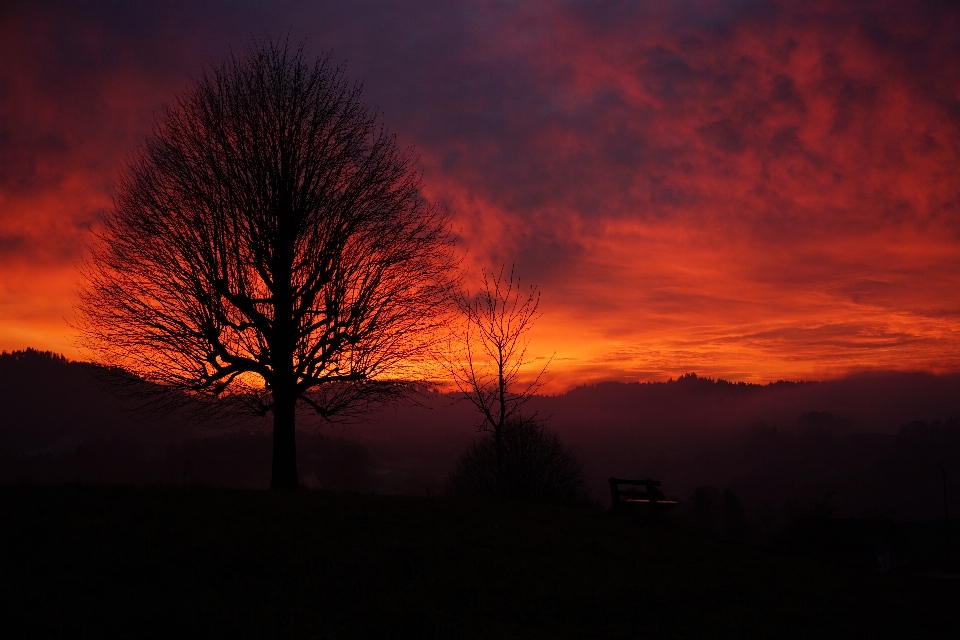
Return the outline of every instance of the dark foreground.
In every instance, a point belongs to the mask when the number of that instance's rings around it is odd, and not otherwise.
[[[579,511],[423,497],[390,497],[303,491],[289,494],[215,489],[0,485],[0,573],[5,594],[0,605],[4,637],[305,637],[318,638],[797,637],[955,637],[960,621],[960,590],[956,583],[925,579],[897,571],[885,574],[828,565]]]

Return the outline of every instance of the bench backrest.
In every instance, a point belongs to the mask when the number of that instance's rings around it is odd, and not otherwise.
[[[617,508],[630,500],[646,500],[650,504],[654,504],[659,500],[664,498],[663,494],[657,489],[662,483],[653,479],[635,480],[620,479],[611,477],[609,481],[612,503],[613,508]],[[643,486],[646,490],[626,489],[620,489],[620,485],[635,486]]]

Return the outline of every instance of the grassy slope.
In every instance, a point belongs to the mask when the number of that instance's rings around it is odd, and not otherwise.
[[[210,637],[414,637],[815,637],[935,637],[957,628],[960,589],[896,574],[884,575],[804,563],[797,559],[576,511],[423,497],[395,497],[309,492],[281,495],[264,492],[207,489],[10,485],[0,487],[0,574],[6,590],[0,609],[11,637],[205,636]]]

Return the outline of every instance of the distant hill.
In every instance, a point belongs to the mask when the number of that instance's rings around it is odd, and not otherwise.
[[[103,371],[93,364],[69,361],[56,354],[29,349],[0,355],[0,406],[4,407],[0,420],[0,480],[69,481],[124,483],[196,483],[258,489],[269,485],[271,456],[269,422],[255,417],[231,424],[229,429],[197,420],[187,408],[164,416],[135,410],[134,402],[116,396],[104,382]],[[372,490],[373,468],[369,453],[361,444],[304,430],[298,434],[300,472],[306,484],[338,489]]]
[[[607,477],[652,477],[661,479],[668,494],[686,500],[699,485],[733,489],[751,512],[761,510],[783,520],[822,501],[827,495],[839,514],[911,517],[942,517],[942,472],[947,470],[952,513],[960,514],[960,375],[938,376],[921,373],[871,373],[828,382],[779,382],[763,385],[735,383],[688,374],[674,381],[650,383],[606,383],[577,387],[562,395],[535,397],[525,408],[529,415],[536,414],[579,453],[596,497],[607,501]],[[369,443],[385,443],[394,458],[404,457],[432,470],[448,469],[458,451],[455,446],[476,433],[477,417],[466,402],[456,403],[453,396],[435,393],[423,397],[419,406],[392,408],[373,413],[367,423],[350,426],[347,431]]]
[[[733,489],[754,509],[765,503],[796,511],[832,492],[839,514],[897,514],[904,517],[942,517],[942,470],[947,470],[955,514],[960,515],[960,437],[957,419],[960,415],[960,377],[912,373],[872,373],[826,382],[780,382],[764,385],[737,384],[688,375],[671,382],[639,384],[607,383],[575,389],[559,397],[538,399],[530,408],[550,417],[550,426],[581,451],[599,494],[604,477],[660,477],[677,498],[686,498],[701,484]],[[925,424],[930,446],[926,456],[905,462],[903,443],[911,424]]]
[[[561,395],[534,397],[525,409],[542,419],[579,453],[597,499],[606,500],[606,477],[651,477],[661,479],[667,494],[686,500],[698,486],[734,489],[748,511],[783,519],[831,495],[838,514],[942,517],[942,477],[947,472],[948,496],[954,517],[960,510],[960,377],[912,373],[873,373],[827,382],[779,382],[766,385],[735,383],[689,375],[664,383],[604,383],[579,387]],[[68,361],[54,354],[29,350],[0,356],[0,482],[18,479],[151,483],[199,483],[224,486],[267,487],[270,467],[269,420],[252,418],[226,429],[205,428],[175,415],[162,417],[134,412],[101,384],[95,365]],[[372,408],[366,420],[333,426],[305,415],[298,434],[300,475],[311,486],[389,493],[426,493],[443,491],[445,474],[477,433],[477,416],[468,403],[446,394],[429,391],[408,404]]]
[[[56,354],[29,349],[0,355],[0,402],[3,407],[0,431],[0,451],[23,453],[57,453],[74,449],[83,441],[132,438],[146,447],[157,446],[196,435],[196,431],[181,422],[165,420],[150,416],[133,416],[118,398],[102,387],[97,380],[98,367],[89,363],[71,362]]]

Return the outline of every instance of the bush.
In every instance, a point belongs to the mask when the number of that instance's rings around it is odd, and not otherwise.
[[[532,420],[522,420],[507,424],[503,437],[503,466],[505,498],[544,504],[577,505],[589,503],[582,466],[574,452],[565,446],[558,435],[548,430],[539,422]],[[495,441],[492,434],[486,434],[482,439],[475,441],[457,461],[454,469],[448,477],[448,489],[453,495],[496,498],[497,494],[496,479],[497,462]]]

